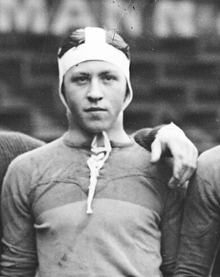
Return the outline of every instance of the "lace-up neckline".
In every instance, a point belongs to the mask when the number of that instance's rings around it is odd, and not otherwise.
[[[88,159],[87,164],[90,170],[90,180],[88,196],[87,201],[87,209],[86,213],[88,214],[92,214],[93,212],[92,207],[92,203],[94,196],[100,170],[104,165],[105,161],[107,160],[112,149],[109,139],[106,133],[107,132],[102,131],[101,136],[100,138],[100,134],[95,136],[92,142],[91,147],[91,157]],[[104,145],[105,146],[98,146],[98,142],[103,139]]]

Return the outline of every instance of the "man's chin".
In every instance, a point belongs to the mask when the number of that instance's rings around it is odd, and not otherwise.
[[[87,126],[86,129],[88,132],[95,134],[101,133],[103,131],[107,132],[110,128],[108,126],[100,125],[94,125],[92,126]]]

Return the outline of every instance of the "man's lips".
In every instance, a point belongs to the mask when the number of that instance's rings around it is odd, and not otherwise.
[[[84,110],[87,112],[101,112],[106,111],[106,109],[98,107],[92,107]]]

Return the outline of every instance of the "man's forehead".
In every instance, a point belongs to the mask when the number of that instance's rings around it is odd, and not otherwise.
[[[113,73],[119,73],[119,71],[122,75],[124,73],[115,65],[105,61],[86,61],[75,65],[68,70],[68,72],[75,73],[82,73],[80,74],[86,73],[84,74],[91,73]]]

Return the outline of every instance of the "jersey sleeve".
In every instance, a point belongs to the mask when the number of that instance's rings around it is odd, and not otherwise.
[[[178,188],[172,189],[167,187],[167,195],[163,207],[163,211],[161,223],[161,251],[162,261],[161,270],[164,277],[172,277],[175,269],[178,252],[179,248],[180,234],[182,220],[183,214],[183,209],[185,192],[185,188]]]
[[[144,128],[139,130],[132,134],[132,135],[137,143],[141,146],[149,151],[151,151],[151,145],[155,138],[157,133],[161,128],[163,126],[157,126],[159,127],[151,128]]]
[[[199,158],[197,171],[191,180],[187,192],[184,211],[184,215],[181,233],[181,242],[176,271],[174,276],[182,277],[191,276],[208,276],[212,266],[219,243],[220,235],[220,180],[219,176],[220,172],[220,165],[219,160],[220,148],[216,148],[206,153],[205,153]]]
[[[35,236],[33,215],[31,213],[31,205],[29,202],[28,196],[30,192],[30,180],[29,180],[26,168],[18,163],[12,162],[6,175],[2,190],[1,205],[3,232],[1,264],[1,276],[25,276],[30,277],[35,276],[37,265],[36,240]]]

